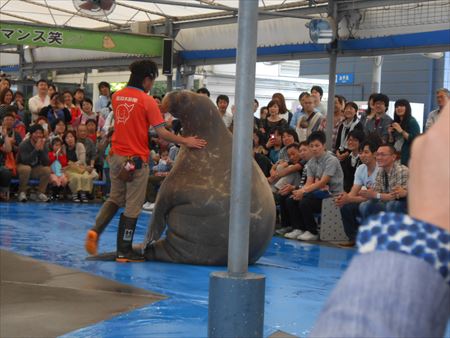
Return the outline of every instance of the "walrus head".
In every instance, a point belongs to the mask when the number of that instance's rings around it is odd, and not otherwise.
[[[161,106],[161,111],[163,114],[167,112],[171,113],[176,118],[180,119],[183,129],[184,135],[203,135],[207,132],[211,131],[218,132],[218,128],[226,128],[219,113],[217,108],[209,98],[186,90],[171,92],[164,97]]]

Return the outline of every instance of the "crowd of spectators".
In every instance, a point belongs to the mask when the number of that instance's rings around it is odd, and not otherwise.
[[[327,150],[325,134],[327,109],[321,86],[313,86],[310,91],[299,94],[299,106],[294,112],[289,111],[283,93],[274,93],[267,106],[259,108],[259,101],[254,100],[254,113],[259,109],[259,118],[254,117],[253,147],[254,157],[271,186],[279,211],[277,234],[293,239],[304,240],[318,240],[318,234],[316,213],[320,213],[323,198],[332,198],[340,209],[346,233],[352,244],[361,219],[382,210],[404,212],[406,208],[408,165],[412,141],[420,132],[419,124],[413,116],[410,103],[405,99],[396,100],[393,120],[387,113],[390,98],[381,92],[370,95],[365,111],[338,94],[334,98],[333,119],[332,148]],[[108,158],[111,136],[114,129],[114,114],[112,110],[110,86],[106,81],[99,84],[99,97],[93,102],[80,87],[73,92],[56,87],[45,80],[36,81],[36,95],[27,100],[20,91],[12,92],[10,79],[3,78],[0,82],[0,200],[8,200],[13,196],[10,192],[12,178],[18,178],[17,199],[22,202],[29,200],[29,179],[37,179],[39,183],[33,198],[38,201],[46,202],[50,199],[68,198],[77,203],[87,202],[94,197],[94,182],[102,181],[102,193],[105,198],[109,192],[109,173]],[[150,165],[152,169],[148,182],[145,210],[153,210],[158,188],[173,166],[180,145],[167,143],[159,138],[154,130],[150,130]],[[226,127],[233,131],[233,117],[236,112],[227,95],[218,95],[216,105]],[[443,87],[436,92],[438,108],[429,114],[425,126],[425,131],[438,119],[440,112],[450,99],[450,92]],[[167,129],[176,134],[182,132],[182,125],[167,112],[164,117]],[[209,97],[210,93],[205,87],[196,92]],[[163,98],[155,96],[156,103],[160,104]]]

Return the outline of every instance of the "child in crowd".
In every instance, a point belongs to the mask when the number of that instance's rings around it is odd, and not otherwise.
[[[169,151],[165,150],[161,152],[160,157],[158,164],[153,167],[153,171],[155,176],[167,176],[172,167],[172,162],[169,157]]]
[[[63,142],[59,137],[53,138],[51,143],[52,149],[49,153],[50,166],[51,170],[50,178],[49,183],[51,184],[53,192],[53,199],[57,199],[61,196],[61,192],[67,185],[69,181],[63,170],[68,164],[68,160],[63,147]]]

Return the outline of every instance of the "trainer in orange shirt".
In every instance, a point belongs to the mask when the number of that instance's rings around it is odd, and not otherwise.
[[[114,131],[109,161],[111,182],[111,190],[109,198],[102,206],[96,218],[95,225],[88,231],[85,244],[86,251],[93,255],[97,254],[98,242],[100,236],[120,207],[125,207],[125,211],[121,214],[118,229],[116,262],[130,262],[143,261],[143,257],[132,250],[132,242],[136,225],[144,200],[149,173],[148,160],[150,152],[148,146],[148,131],[150,126],[154,127],[159,136],[167,141],[183,145],[192,148],[201,148],[206,145],[206,141],[195,136],[187,137],[176,135],[166,130],[164,120],[154,99],[148,94],[158,76],[158,69],[156,64],[149,60],[134,61],[130,66],[131,75],[127,87],[116,92],[112,98],[112,105],[114,113]],[[127,182],[125,168],[128,160],[128,168],[132,173],[132,180]]]

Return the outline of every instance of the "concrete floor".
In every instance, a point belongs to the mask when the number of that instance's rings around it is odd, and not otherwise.
[[[90,274],[52,264],[0,250],[0,337],[55,337],[135,309],[166,298],[146,290],[133,287]]]

